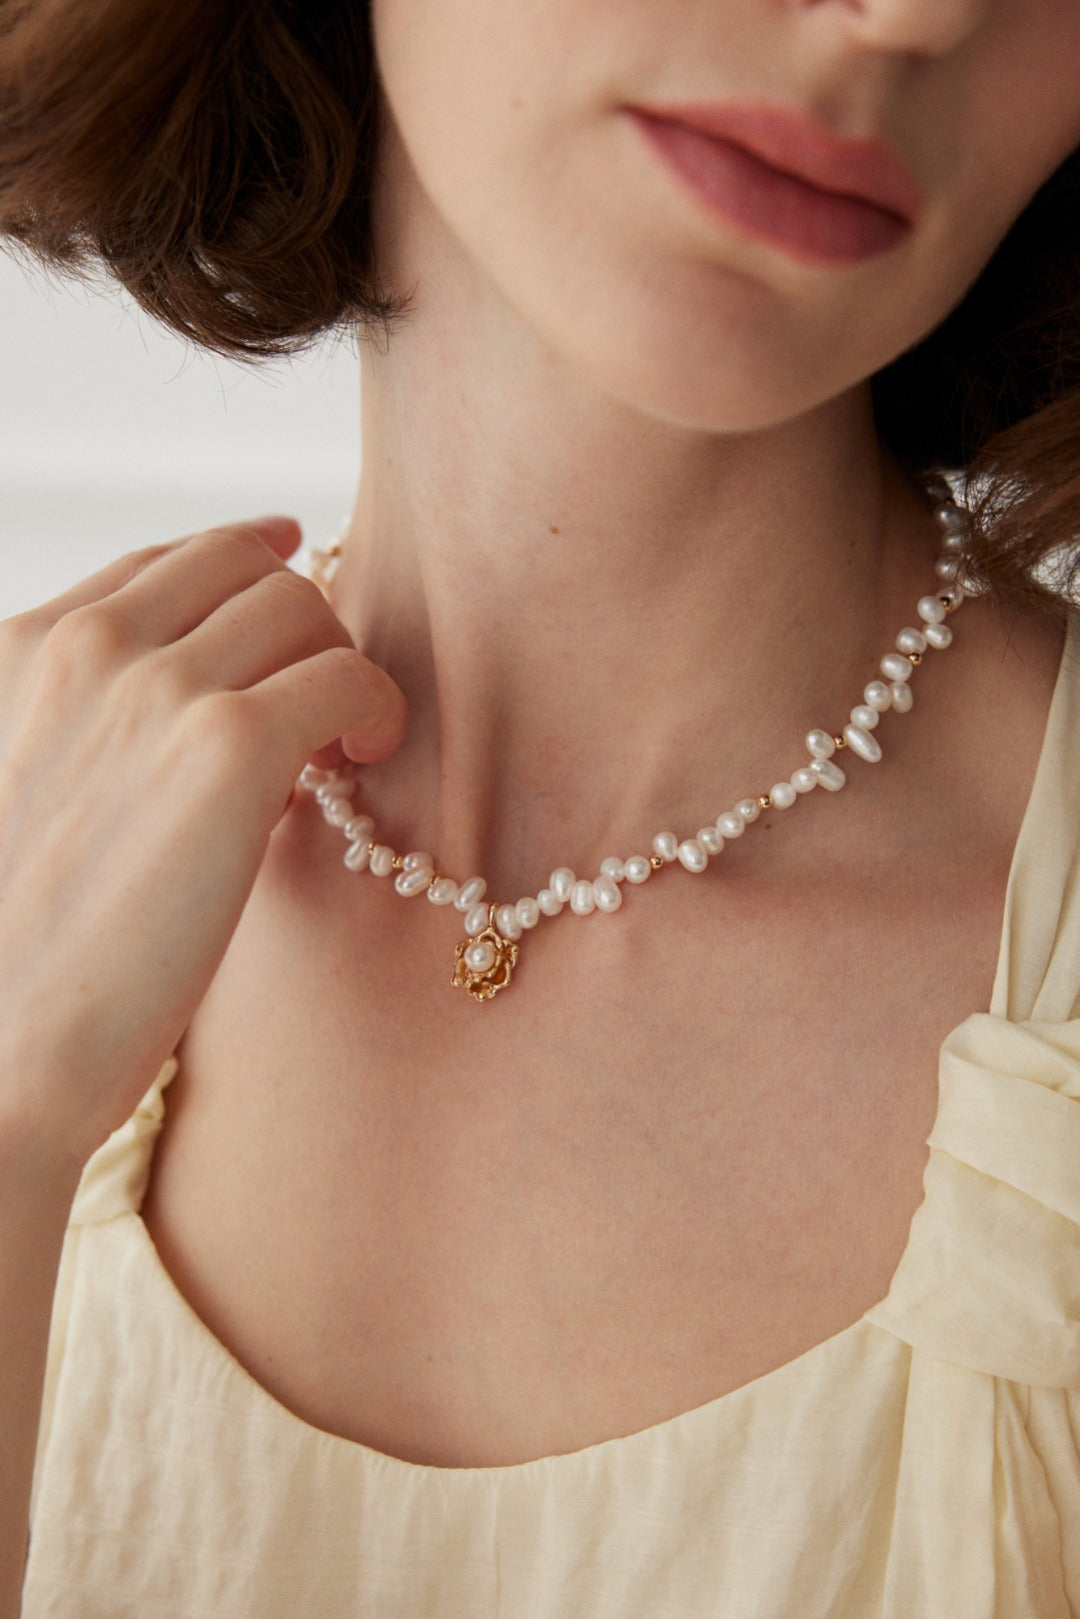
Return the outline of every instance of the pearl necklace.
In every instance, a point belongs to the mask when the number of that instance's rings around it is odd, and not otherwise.
[[[883,712],[909,713],[914,703],[909,679],[928,649],[943,650],[954,639],[945,619],[980,589],[966,577],[967,518],[944,479],[934,479],[929,488],[935,519],[943,535],[943,550],[935,565],[938,587],[916,603],[920,627],[903,627],[879,663],[880,678],[871,679],[841,732],[813,728],[804,739],[809,761],[762,793],[744,798],[686,839],[666,830],[653,836],[649,854],[604,858],[594,879],[579,878],[569,866],[558,866],[536,896],[523,897],[513,904],[485,901],[486,880],[478,874],[461,883],[438,871],[434,858],[425,850],[402,854],[374,839],[375,825],[370,815],[355,812],[352,800],[359,784],[348,768],[328,772],[307,764],[298,779],[297,788],[314,796],[329,824],[342,830],[347,841],[344,863],[349,870],[384,877],[397,872],[393,887],[406,899],[426,892],[430,904],[463,912],[465,937],[456,946],[452,984],[482,1003],[507,986],[518,963],[522,934],[536,926],[542,916],[556,917],[567,905],[575,916],[619,910],[623,900],[622,884],[639,885],[664,868],[677,864],[697,875],[768,808],[788,809],[802,796],[819,787],[836,794],[847,780],[834,755],[841,751],[872,764],[882,759],[882,748],[873,733]],[[326,596],[342,549],[338,539],[325,549],[310,548],[300,555],[311,577]]]

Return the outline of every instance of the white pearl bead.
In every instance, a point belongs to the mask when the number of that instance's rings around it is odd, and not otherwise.
[[[523,929],[531,929],[538,924],[540,916],[540,908],[536,899],[531,897],[522,897],[517,903],[515,907],[518,919]]]
[[[635,855],[628,858],[624,863],[625,876],[627,881],[633,884],[642,884],[649,878],[653,869],[651,863],[646,856]]]
[[[891,703],[891,693],[888,685],[882,681],[874,680],[869,683],[864,690],[864,704],[880,712],[887,711]]]
[[[810,767],[801,767],[792,772],[791,783],[798,793],[803,794],[813,790],[817,786],[819,778]]]
[[[798,795],[797,790],[789,780],[774,784],[769,791],[769,796],[774,806],[781,809],[790,808],[794,803]]]
[[[920,630],[909,626],[901,630],[896,637],[896,648],[901,654],[922,653],[926,650],[926,639],[924,633]]]
[[[470,936],[474,936],[486,930],[489,924],[487,904],[477,903],[469,911],[465,917],[464,925],[466,934]]]
[[[479,876],[474,876],[461,886],[460,890],[454,902],[455,908],[463,912],[468,912],[477,905],[486,892],[486,880]]]
[[[305,765],[297,779],[297,786],[302,790],[312,793],[326,780],[326,772],[309,763]]]
[[[394,851],[387,845],[379,844],[371,851],[370,862],[370,869],[373,874],[380,877],[389,875],[393,867]]]
[[[940,623],[946,618],[946,610],[937,596],[927,595],[919,599],[917,606],[918,615],[927,623]]]
[[[661,832],[656,835],[652,841],[652,850],[666,862],[673,862],[677,857],[678,841],[674,833],[668,832]]]
[[[419,867],[408,870],[402,869],[395,880],[395,890],[404,897],[412,897],[428,887],[432,874],[432,867]]]
[[[844,735],[851,751],[870,763],[879,762],[882,756],[882,750],[876,738],[869,732],[854,724],[850,724],[845,728]]]
[[[344,863],[348,869],[359,872],[364,870],[368,865],[370,857],[369,845],[367,840],[360,840],[351,843],[344,856]]]
[[[435,862],[431,854],[427,852],[418,851],[409,853],[404,856],[402,870],[409,872],[426,867],[429,871],[433,871]]]
[[[818,759],[813,762],[810,767],[818,777],[821,785],[830,791],[838,791],[845,785],[846,775],[832,760]]]
[[[342,828],[351,820],[353,813],[352,806],[347,799],[340,797],[335,797],[323,803],[323,814],[326,821],[336,827]]]
[[[873,730],[879,723],[879,711],[868,704],[856,705],[851,711],[850,722],[864,730]]]
[[[927,638],[930,646],[936,649],[944,649],[952,643],[953,633],[950,627],[946,624],[934,624],[927,627]]]
[[[949,500],[945,500],[935,507],[933,513],[934,518],[939,527],[946,532],[962,531],[967,525],[967,514]]]
[[[560,867],[553,871],[549,880],[550,889],[563,903],[569,899],[577,876],[569,867]]]
[[[902,714],[910,712],[913,706],[914,694],[909,684],[897,683],[892,687],[893,701],[893,707],[896,712]]]
[[[509,941],[515,941],[521,937],[522,927],[515,906],[507,903],[499,906],[496,911],[495,920],[496,929],[503,938]]]
[[[760,806],[755,798],[745,798],[736,804],[734,813],[738,815],[746,826],[757,820],[761,812]]]
[[[821,729],[815,729],[808,733],[805,740],[807,749],[813,757],[822,759],[829,758],[835,751],[835,742],[831,734]]]
[[[344,834],[351,840],[356,841],[361,840],[370,841],[374,828],[374,822],[371,817],[365,814],[361,814],[353,817],[344,827]]]
[[[537,895],[537,903],[541,912],[550,917],[557,916],[563,908],[564,902],[548,887],[543,887]]]
[[[696,834],[696,840],[709,855],[715,855],[722,851],[724,840],[715,825],[711,825],[701,828]]]
[[[949,583],[956,578],[960,565],[960,559],[954,555],[943,555],[935,562],[935,572],[939,578]]]
[[[966,580],[958,580],[944,587],[940,593],[943,601],[950,604],[949,611],[955,612],[969,597],[973,597],[982,593],[981,588],[976,588]]]
[[[594,910],[596,905],[592,882],[585,880],[577,880],[573,885],[570,896],[570,905],[573,912],[581,916],[590,915]]]
[[[617,883],[621,882],[625,878],[624,864],[622,860],[617,857],[607,857],[600,863],[600,873]]]
[[[336,797],[351,798],[356,791],[357,783],[355,779],[335,773],[329,773],[316,789],[315,795],[318,802],[323,803]]]
[[[895,652],[884,654],[879,667],[892,683],[908,681],[914,668],[907,657]]]
[[[614,879],[601,875],[593,883],[593,895],[597,908],[605,912],[613,912],[619,908],[622,902],[622,893]]]
[[[967,535],[961,531],[944,534],[942,542],[943,549],[946,553],[959,554],[963,552],[967,543]]]
[[[679,844],[677,850],[677,857],[681,864],[689,871],[697,873],[704,871],[708,863],[708,855],[705,849],[694,839],[688,839]]]
[[[488,971],[495,965],[496,953],[494,945],[488,940],[476,940],[465,948],[464,959],[467,966],[475,972],[484,973]]]
[[[748,823],[737,811],[730,811],[719,815],[715,824],[719,835],[726,840],[731,840],[742,836]]]
[[[443,876],[436,879],[430,886],[427,891],[429,901],[438,906],[446,906],[454,903],[458,894],[458,884],[451,878]]]

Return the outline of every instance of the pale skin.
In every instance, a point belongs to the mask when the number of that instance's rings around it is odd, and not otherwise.
[[[459,879],[481,870],[499,899],[534,893],[561,862],[591,874],[605,855],[633,853],[661,826],[687,831],[793,769],[807,728],[842,720],[930,579],[938,539],[921,500],[874,440],[865,378],[938,322],[962,294],[1033,191],[1080,140],[1074,73],[1080,22],[1073,0],[725,0],[555,0],[382,0],[374,22],[390,112],[377,209],[379,264],[414,300],[388,347],[364,347],[364,474],[332,601],[340,626],[408,698],[408,728],[387,691],[375,745],[362,709],[327,732],[367,759],[363,800],[394,847],[429,849]],[[177,1285],[210,1327],[274,1396],[311,1423],[409,1460],[441,1466],[508,1465],[639,1430],[766,1374],[854,1321],[886,1292],[919,1197],[942,1037],[991,996],[1008,868],[1034,774],[1061,648],[1060,625],[983,601],[962,608],[955,647],[920,671],[915,712],[881,727],[885,761],[757,826],[702,877],[664,872],[610,917],[556,918],[525,939],[519,980],[487,1007],[449,989],[455,922],[341,866],[341,841],[303,801],[276,822],[240,921],[222,922],[209,982],[175,1001],[180,1060],[142,1214]],[[617,109],[624,100],[740,96],[809,109],[846,134],[880,134],[900,148],[926,193],[922,219],[901,246],[852,268],[815,269],[696,212],[636,142]]]

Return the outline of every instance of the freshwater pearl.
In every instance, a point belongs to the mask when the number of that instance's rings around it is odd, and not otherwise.
[[[430,886],[427,891],[429,901],[438,906],[452,905],[458,896],[458,885],[453,879],[445,876],[439,876]]]
[[[888,710],[891,704],[891,695],[890,688],[885,682],[874,680],[869,683],[864,690],[863,696],[865,705],[873,708],[879,712],[884,712]]]
[[[486,892],[486,880],[480,876],[474,876],[461,886],[458,894],[454,902],[455,908],[466,913],[479,903]]]
[[[884,654],[879,667],[892,683],[908,681],[914,668],[907,657],[895,652]]]
[[[537,895],[537,903],[540,910],[544,915],[551,917],[559,915],[565,903],[548,887],[543,887]]]
[[[715,824],[719,834],[726,840],[738,838],[743,834],[748,823],[736,810],[719,815]]]
[[[946,610],[942,603],[937,596],[927,595],[920,598],[917,607],[918,616],[928,623],[940,623],[946,618]]]
[[[297,780],[297,784],[301,789],[313,794],[317,788],[325,779],[326,772],[308,762],[303,768]]]
[[[570,896],[570,903],[571,909],[575,914],[583,916],[591,914],[595,908],[595,900],[592,883],[586,880],[577,880],[573,885]]]
[[[809,768],[817,775],[822,786],[828,790],[834,792],[839,790],[845,785],[846,779],[845,773],[830,759],[816,759]]]
[[[336,827],[342,828],[351,820],[353,813],[352,805],[345,797],[335,797],[323,803],[323,812],[325,820],[330,824]]]
[[[927,629],[927,639],[930,646],[936,649],[943,649],[951,644],[953,639],[953,632],[947,624],[928,624]]]
[[[490,970],[495,964],[496,954],[494,945],[488,940],[475,940],[464,950],[464,959],[467,966],[475,972],[484,973]]]
[[[522,897],[517,903],[515,908],[518,919],[523,929],[531,929],[538,924],[540,916],[540,908],[536,899],[531,897]]]
[[[488,907],[485,903],[477,903],[469,911],[465,917],[464,925],[466,933],[470,936],[474,936],[484,931],[489,926]]]
[[[652,850],[666,862],[670,863],[676,859],[678,846],[678,841],[674,833],[668,832],[660,832],[652,839]]]
[[[876,738],[869,732],[854,724],[850,724],[845,728],[844,735],[850,750],[868,762],[872,763],[879,762],[882,756],[882,750]]]
[[[760,806],[755,798],[746,798],[738,802],[735,807],[735,812],[745,824],[750,824],[757,820],[761,812]]]
[[[967,513],[950,501],[943,501],[934,508],[933,515],[938,526],[946,533],[962,533],[966,530],[967,522]]]
[[[955,579],[960,567],[960,558],[955,555],[942,555],[935,564],[935,572],[940,579],[949,582]]]
[[[709,855],[717,854],[722,851],[724,840],[715,825],[702,827],[696,834],[696,840]]]
[[[394,851],[388,845],[377,844],[371,852],[370,863],[370,869],[373,874],[380,877],[389,875],[393,867]]]
[[[625,874],[623,861],[617,857],[607,857],[600,863],[600,874],[618,883],[624,879]]]
[[[315,793],[317,801],[321,804],[339,796],[348,799],[356,792],[357,783],[353,778],[336,773],[329,773],[317,787]]]
[[[633,855],[624,862],[625,879],[632,884],[640,884],[645,882],[651,874],[653,868],[647,856]]]
[[[791,783],[798,793],[803,794],[813,790],[818,783],[819,778],[809,766],[797,768],[792,774]]]
[[[412,897],[427,888],[433,873],[431,867],[416,867],[408,870],[402,869],[398,874],[395,880],[395,890],[404,897]]]
[[[402,868],[405,873],[425,868],[433,872],[435,863],[431,853],[419,851],[409,853],[404,856]]]
[[[502,904],[497,908],[495,916],[495,925],[497,930],[503,938],[509,941],[515,941],[522,936],[522,926],[517,914],[516,907],[511,904]]]
[[[346,837],[353,841],[365,840],[370,841],[374,828],[374,822],[371,817],[365,814],[361,814],[352,818],[343,829]]]
[[[879,712],[869,704],[856,705],[851,711],[850,722],[864,730],[873,730],[879,722]]]
[[[360,840],[350,844],[344,857],[344,863],[348,869],[359,872],[364,870],[368,865],[370,857],[369,845],[367,840]]]
[[[830,758],[835,751],[835,742],[831,734],[821,729],[813,729],[806,735],[805,742],[807,749],[814,758],[823,759]]]
[[[911,711],[913,705],[914,695],[910,686],[903,683],[897,683],[892,686],[893,702],[893,707],[896,712],[903,714]]]
[[[622,892],[613,878],[602,875],[593,881],[593,895],[597,908],[608,913],[613,912],[619,908],[622,902]]]
[[[769,791],[769,796],[774,806],[781,809],[790,808],[794,803],[798,795],[797,790],[790,781],[784,781],[774,784]]]
[[[704,871],[708,863],[708,855],[705,849],[694,839],[688,839],[679,844],[677,850],[677,857],[681,864],[689,871],[697,873]]]
[[[923,653],[926,649],[927,642],[923,631],[909,626],[901,630],[896,637],[896,648],[902,654]]]
[[[570,867],[560,867],[553,871],[549,879],[549,885],[551,892],[564,902],[569,899],[577,876]]]

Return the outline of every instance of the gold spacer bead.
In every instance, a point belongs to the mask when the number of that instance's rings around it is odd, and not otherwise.
[[[404,856],[400,854],[394,854],[391,863],[391,869],[396,870],[401,870],[403,867]]]
[[[838,751],[847,747],[847,741],[843,734],[838,734],[833,737],[834,744]]]
[[[661,855],[653,854],[649,857],[651,866],[653,870],[659,870],[666,864]]]
[[[917,652],[913,652],[906,655],[909,661],[914,667],[918,667],[923,660],[923,654]]]
[[[757,796],[756,801],[760,809],[765,810],[772,807],[772,801],[770,795],[766,793]]]

